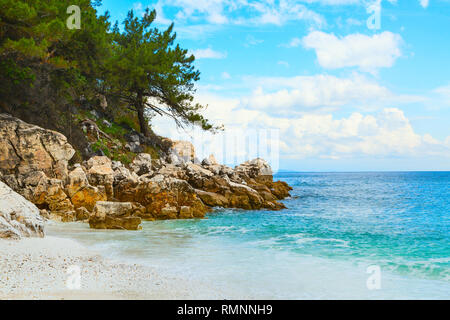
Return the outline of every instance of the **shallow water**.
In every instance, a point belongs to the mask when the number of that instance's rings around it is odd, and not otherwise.
[[[201,220],[181,220],[144,222],[142,231],[112,231],[90,230],[86,224],[75,223],[51,225],[49,230],[51,235],[74,238],[109,257],[150,265],[165,273],[208,281],[218,289],[231,292],[232,298],[335,299],[401,299],[420,298],[450,299],[450,172],[410,172],[406,173],[285,173],[275,176],[293,186],[292,197],[283,201],[289,209],[276,212],[269,211],[217,210]],[[372,265],[379,265],[381,272],[380,289],[369,290],[366,283],[370,275],[366,268]]]

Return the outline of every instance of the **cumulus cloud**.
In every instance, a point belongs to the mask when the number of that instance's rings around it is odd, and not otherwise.
[[[348,67],[357,67],[364,71],[374,72],[377,68],[389,67],[393,66],[396,60],[402,55],[401,50],[402,39],[400,35],[392,33],[387,31],[382,33],[371,36],[360,34],[351,34],[344,37],[338,37],[334,35],[319,31],[313,31],[303,38],[303,44],[305,48],[314,49],[316,53],[318,62],[324,68],[334,69]]]
[[[197,59],[222,59],[226,57],[227,55],[226,53],[222,52],[216,51],[210,48],[205,48],[207,49],[198,49],[193,51],[192,53],[196,58]]]
[[[172,123],[161,118],[155,119],[154,128],[157,133],[163,133],[172,132],[173,138],[184,139],[190,135],[195,136],[192,140],[200,153],[199,157],[206,156],[211,153],[215,153],[219,160],[227,152],[236,155],[235,164],[249,156],[244,153],[243,139],[248,133],[256,130],[270,132],[277,131],[276,135],[269,133],[270,139],[276,139],[280,158],[285,159],[343,159],[359,157],[382,157],[399,156],[416,157],[428,155],[437,155],[450,158],[450,136],[444,141],[440,141],[428,134],[421,135],[415,132],[409,120],[400,108],[385,108],[373,113],[354,112],[347,116],[339,117],[331,113],[308,113],[297,116],[292,115],[281,117],[276,117],[263,110],[254,110],[243,108],[239,99],[225,98],[209,94],[198,95],[198,101],[202,103],[208,103],[210,107],[205,112],[206,117],[218,123],[224,124],[228,135],[228,147],[221,135],[212,135],[195,131],[179,131],[177,135]]]
[[[241,105],[246,108],[264,110],[269,113],[281,115],[286,114],[297,114],[306,112],[310,112],[316,109],[334,109],[344,106],[355,106],[368,109],[384,104],[388,102],[393,103],[410,102],[421,98],[410,96],[396,96],[388,89],[360,74],[355,74],[349,77],[344,78],[328,75],[302,76],[282,78],[283,77],[276,77],[256,78],[250,77],[245,80],[256,87],[250,95],[241,99]]]

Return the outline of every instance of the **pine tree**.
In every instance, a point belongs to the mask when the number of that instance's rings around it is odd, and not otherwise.
[[[138,114],[141,131],[145,136],[149,136],[148,120],[145,112],[151,112],[171,117],[179,127],[189,124],[198,124],[205,130],[215,130],[219,129],[208,122],[199,112],[205,107],[193,102],[195,90],[194,83],[199,80],[200,73],[193,65],[195,57],[174,43],[176,37],[172,24],[163,32],[152,26],[156,16],[155,10],[151,11],[147,9],[145,14],[141,18],[135,17],[133,11],[129,11],[128,15],[124,22],[124,30],[120,33],[117,22],[113,30],[114,41],[113,46],[113,55],[109,65],[109,82],[111,92],[127,103],[129,108]]]

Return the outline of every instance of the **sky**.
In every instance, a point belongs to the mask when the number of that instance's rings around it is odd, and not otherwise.
[[[104,0],[100,12],[109,10],[112,21],[122,21],[131,8],[141,16],[147,7],[157,10],[156,25],[163,30],[173,21],[178,43],[196,56],[195,64],[202,74],[196,85],[196,101],[209,106],[204,112],[208,119],[225,127],[224,134],[210,135],[191,128],[178,129],[170,118],[152,118],[152,126],[158,134],[176,139],[192,140],[200,157],[213,153],[221,162],[233,165],[255,155],[266,157],[275,169],[302,171],[407,171],[450,170],[450,0],[192,0],[118,1]]]

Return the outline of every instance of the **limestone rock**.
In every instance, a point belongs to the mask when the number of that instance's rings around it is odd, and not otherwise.
[[[15,192],[0,180],[0,238],[13,238],[17,239],[23,236],[28,237],[33,236],[40,237],[44,237],[44,220],[40,215],[39,209],[33,204],[20,195]]]
[[[75,209],[83,207],[89,211],[92,211],[98,201],[107,201],[107,196],[104,188],[100,186],[101,187],[96,187],[89,185],[87,185],[76,192],[71,198],[72,203]]]
[[[114,197],[113,185],[114,179],[114,172],[112,168],[112,162],[108,157],[104,156],[94,156],[87,161],[86,165],[88,170],[87,175],[89,183],[94,186],[104,186],[108,200]]]
[[[160,213],[158,217],[160,219],[177,219],[177,217],[178,211],[176,207],[172,206],[171,206],[167,204],[165,207],[161,208]]]
[[[44,175],[40,180],[38,184],[32,190],[31,201],[41,207],[47,207],[51,211],[60,211],[58,212],[73,211],[73,206],[70,200],[64,190],[63,183],[60,179],[51,179]]]
[[[69,197],[73,197],[76,193],[89,184],[86,173],[84,171],[81,167],[80,165],[70,172],[69,171],[68,179],[68,183],[66,186],[66,190]]]
[[[193,218],[193,211],[191,207],[187,206],[181,206],[180,209],[179,214],[179,218],[182,219],[188,219]]]
[[[157,174],[153,177],[145,181],[140,181],[138,185],[134,188],[129,190],[126,198],[118,198],[119,201],[128,201],[138,203],[145,207],[145,212],[138,215],[145,219],[171,219],[180,218],[180,212],[182,206],[190,207],[192,215],[188,216],[194,218],[203,217],[209,209],[200,199],[193,188],[187,181],[161,174]],[[181,213],[185,219],[186,217],[185,209]],[[170,210],[166,208],[171,208]]]
[[[76,220],[79,221],[84,221],[88,220],[90,215],[89,211],[85,208],[84,207],[80,207],[75,210],[76,214]]]
[[[47,130],[31,124],[26,123],[18,119],[6,114],[0,114],[0,170],[5,174],[17,173],[24,174],[34,171],[42,171],[49,177],[54,178],[65,179],[67,175],[67,166],[75,151],[67,141],[65,136],[55,131]]]
[[[134,188],[136,187],[140,180],[139,176],[135,172],[131,172],[131,171],[124,167],[118,167],[114,172],[114,194],[116,199],[120,199],[122,201],[128,201],[134,197],[133,193]]]
[[[136,230],[140,229],[141,218],[134,215],[135,209],[132,203],[128,202],[116,202],[100,201],[96,203],[94,210],[89,219],[89,224],[91,228],[100,229],[117,229]]]
[[[228,199],[224,196],[220,194],[212,192],[209,192],[201,190],[195,189],[196,192],[199,196],[202,201],[207,205],[213,207],[228,207],[229,203]]]
[[[236,166],[235,171],[240,175],[242,175],[246,177],[253,178],[260,176],[272,176],[272,171],[270,165],[265,160],[258,158],[251,160],[243,163],[238,166]]]
[[[125,144],[125,149],[134,153],[138,153],[143,152],[143,150],[142,146],[140,146],[139,142],[129,142]]]
[[[152,159],[150,154],[145,153],[142,153],[138,154],[130,165],[131,170],[137,174],[138,175],[148,174],[148,173],[152,172]]]

